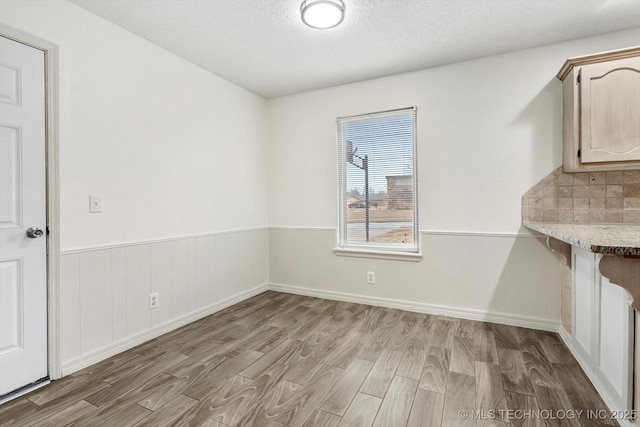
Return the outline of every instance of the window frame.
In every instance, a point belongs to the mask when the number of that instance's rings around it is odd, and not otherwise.
[[[417,133],[417,106],[409,107],[350,116],[338,117],[336,121],[337,129],[337,158],[338,176],[337,189],[338,225],[336,235],[336,247],[333,252],[337,255],[418,261],[422,257],[419,225],[418,168]],[[347,238],[347,215],[348,205],[346,196],[347,192],[347,166],[346,139],[343,134],[347,124],[356,122],[371,121],[394,116],[408,116],[412,117],[413,137],[412,145],[413,153],[412,159],[413,177],[413,226],[414,242],[413,246],[390,244],[380,244],[349,242]]]

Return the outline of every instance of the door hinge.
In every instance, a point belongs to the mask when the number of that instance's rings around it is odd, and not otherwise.
[[[577,153],[577,157],[580,158],[581,158],[581,149],[579,149]]]
[[[578,84],[581,83],[581,76],[580,72],[577,76],[577,82]]]

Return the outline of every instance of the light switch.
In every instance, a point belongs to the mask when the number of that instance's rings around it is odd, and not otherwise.
[[[90,198],[90,213],[101,213],[102,211],[102,201],[101,196],[95,196],[91,195]]]

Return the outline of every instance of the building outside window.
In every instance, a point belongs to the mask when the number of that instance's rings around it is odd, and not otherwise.
[[[416,108],[404,109],[339,118],[337,122],[338,128],[338,182],[339,210],[338,249],[349,249],[386,252],[419,252],[416,137]]]

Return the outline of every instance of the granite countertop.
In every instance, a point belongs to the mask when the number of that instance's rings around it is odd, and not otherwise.
[[[595,253],[623,255],[640,255],[640,225],[620,224],[591,224],[531,222],[524,222],[523,225],[528,228],[562,241],[582,248]]]

